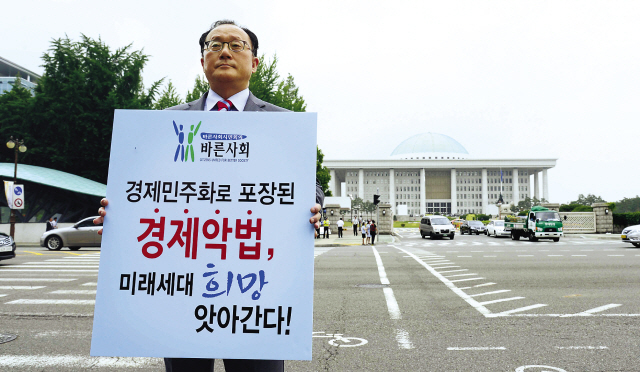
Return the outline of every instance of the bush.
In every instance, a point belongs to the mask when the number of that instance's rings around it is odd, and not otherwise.
[[[581,205],[575,208],[574,208],[572,212],[592,212],[593,210],[594,209],[590,206]]]
[[[613,221],[614,225],[619,225],[625,227],[633,225],[637,225],[640,224],[640,212],[633,212],[629,213],[613,213]]]
[[[478,214],[477,216],[477,220],[484,221],[488,221],[492,218],[491,217],[490,215],[482,214]]]
[[[519,211],[518,216],[527,216],[529,214],[529,210],[524,210],[520,212]]]

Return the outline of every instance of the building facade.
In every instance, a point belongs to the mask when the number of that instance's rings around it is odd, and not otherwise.
[[[21,85],[27,89],[33,94],[38,81],[42,77],[29,70],[1,57],[0,58],[0,94],[4,94],[7,90],[11,92],[19,74],[21,81]]]
[[[557,159],[484,159],[471,157],[463,146],[450,137],[435,133],[425,133],[411,137],[400,144],[392,153],[389,159],[367,160],[325,160],[323,164],[330,169],[331,177],[330,188],[334,196],[358,197],[372,202],[374,194],[378,194],[382,203],[389,203],[396,215],[400,205],[407,205],[407,213],[413,215],[438,213],[456,215],[470,213],[492,214],[501,193],[504,203],[516,204],[527,197],[549,200],[548,179],[548,169],[555,167]],[[542,182],[542,194],[539,186]]]

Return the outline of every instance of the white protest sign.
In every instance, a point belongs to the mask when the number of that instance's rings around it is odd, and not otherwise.
[[[315,203],[316,117],[315,113],[162,111],[115,110],[107,189],[108,206],[104,226],[91,348],[92,356],[170,357],[311,360],[313,280],[313,226],[309,223],[310,209]]]

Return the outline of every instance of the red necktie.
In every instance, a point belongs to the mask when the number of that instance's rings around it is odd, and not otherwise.
[[[220,100],[213,107],[210,111],[238,111],[230,100]]]

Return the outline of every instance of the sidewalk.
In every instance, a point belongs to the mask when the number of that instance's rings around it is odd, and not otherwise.
[[[361,234],[358,234],[358,236],[353,236],[353,230],[351,229],[343,232],[343,238],[338,238],[337,233],[329,235],[329,238],[325,239],[321,237],[319,239],[315,239],[314,247],[328,247],[351,246],[362,246],[362,241]],[[392,243],[397,238],[391,235],[376,235],[375,241],[375,245],[386,243]]]

